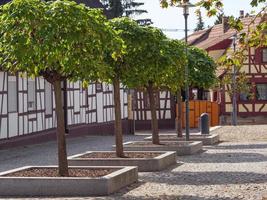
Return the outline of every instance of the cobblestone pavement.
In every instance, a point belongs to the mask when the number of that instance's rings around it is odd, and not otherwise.
[[[241,141],[245,142],[250,141],[267,141],[267,125],[243,125],[241,126],[236,126],[238,127],[230,126],[225,126],[221,128],[214,130],[213,133],[221,134],[220,135],[220,139],[223,141],[228,141],[232,142],[236,141],[241,142]]]
[[[172,200],[176,199],[187,200],[260,200],[262,193],[267,191],[267,142],[264,141],[267,136],[267,126],[241,126],[239,127],[224,127],[214,131],[222,136],[223,140],[227,141],[215,146],[205,147],[205,151],[200,154],[190,156],[178,157],[178,160],[184,164],[178,164],[162,172],[148,173],[139,173],[139,182],[109,197],[87,198],[52,198],[60,200],[64,199],[73,200],[90,200],[95,199],[100,200],[104,199],[113,200],[122,199],[120,200],[137,199],[143,200],[146,199]],[[34,157],[46,159],[46,164],[55,161],[55,155],[52,155],[53,159],[48,159],[47,152],[41,153],[46,150],[50,155],[54,150],[49,147],[54,143],[47,143],[43,145],[26,148],[26,153],[20,151],[22,155],[15,153],[15,149],[8,153],[8,159],[6,163],[13,164],[17,162],[16,166],[21,165],[21,161],[26,160],[23,164],[30,161],[30,157],[35,160],[39,160]],[[95,137],[89,141],[89,137],[86,139],[75,139],[71,141],[69,147],[71,152],[76,153],[84,151],[89,147],[92,149],[100,143],[104,146],[103,141],[105,141],[105,145],[112,143],[110,136],[105,140],[101,137]],[[0,152],[0,169],[3,171],[9,167],[2,167],[4,152]],[[125,139],[143,139],[140,137],[129,137]]]

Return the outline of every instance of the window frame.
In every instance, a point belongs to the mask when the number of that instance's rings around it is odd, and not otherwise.
[[[247,84],[250,88],[250,89],[249,93],[246,95],[249,96],[250,94],[253,95],[253,98],[249,98],[245,100],[243,99],[241,99],[241,94],[245,94],[244,93],[240,93],[240,91],[237,95],[237,98],[239,103],[248,103],[252,102],[256,100],[256,95],[255,97],[256,93],[255,95],[256,89],[256,83],[252,84],[254,83],[250,82]]]
[[[37,109],[37,89],[36,80],[37,82],[36,78],[28,78],[27,83],[27,106],[28,112],[35,112]],[[33,86],[34,88],[32,89],[29,87],[30,83],[34,85]],[[30,101],[28,100],[32,100],[28,97],[32,96],[34,99],[34,101]],[[33,103],[33,107],[29,107],[29,103]],[[30,92],[33,92],[33,95],[30,95]]]
[[[45,97],[44,99],[45,103],[45,115],[48,116],[52,116],[53,114],[53,88],[51,84],[47,81],[45,81],[44,91]],[[48,103],[47,100],[50,99],[49,102],[51,103],[50,106],[51,107],[48,107]]]
[[[257,85],[267,85],[267,82],[259,82],[255,83],[255,90],[254,97],[256,102],[267,102],[267,99],[258,99],[257,94]]]
[[[7,76],[7,102],[8,100],[7,105],[7,113],[18,113],[19,111],[19,106],[18,91],[19,93],[18,88],[19,90],[18,83],[18,78],[17,73],[15,74],[8,73]],[[10,102],[9,98],[10,98],[9,92],[11,91],[9,87],[9,82],[15,82],[16,91],[15,94],[15,99],[16,103],[15,107],[17,108],[11,110],[10,112],[10,105],[9,101]],[[13,79],[15,78],[16,79],[11,81],[10,79],[9,81],[9,77],[13,77]]]
[[[264,59],[264,51],[266,51],[266,54],[267,54],[267,48],[267,47],[263,47],[261,50],[261,62],[263,63],[267,63],[267,60]],[[267,59],[267,56],[267,55],[266,56],[266,58]]]

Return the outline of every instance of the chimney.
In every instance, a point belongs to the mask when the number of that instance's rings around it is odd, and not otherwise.
[[[244,10],[240,10],[240,14],[239,18],[244,18]]]
[[[222,21],[223,29],[223,33],[227,32],[229,29],[230,28],[229,23],[229,18],[225,16],[223,16]]]

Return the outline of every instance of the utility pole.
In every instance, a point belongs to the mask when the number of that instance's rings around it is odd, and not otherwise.
[[[235,126],[237,125],[237,110],[236,93],[236,67],[237,66],[233,65],[232,72],[232,83],[233,87],[232,104],[232,125]],[[233,48],[235,54],[236,51],[236,45],[237,35],[236,33],[233,37]]]
[[[190,139],[190,127],[189,114],[190,110],[189,105],[189,72],[188,65],[186,62],[185,67],[185,102],[186,112],[185,123],[186,141],[189,141]],[[188,1],[190,0],[181,0],[180,4],[177,6],[183,8],[183,13],[185,21],[185,44],[186,42],[185,51],[186,57],[188,57],[188,49],[187,45],[188,41],[188,21],[189,11],[189,7],[193,7],[195,6]]]

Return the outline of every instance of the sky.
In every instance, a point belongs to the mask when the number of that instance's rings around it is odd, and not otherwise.
[[[179,31],[173,32],[165,32],[166,35],[171,38],[175,38],[180,39],[184,37],[184,22],[183,13],[181,8],[175,8],[175,7],[164,9],[160,7],[159,0],[137,0],[137,1],[146,3],[142,8],[146,9],[149,12],[140,16],[136,16],[136,18],[150,18],[153,22],[153,26],[160,28],[167,29],[180,29]],[[245,14],[249,13],[253,10],[260,10],[250,7],[250,0],[223,0],[224,6],[224,13],[227,15],[234,15],[235,17],[239,17],[240,10],[244,10]],[[191,8],[189,17],[188,26],[189,30],[193,31],[196,26],[197,18],[195,12],[195,8]],[[204,9],[202,11],[202,16],[206,28],[208,25],[212,26],[216,18],[214,17],[208,18]],[[191,0],[191,4],[197,2],[197,0]]]

